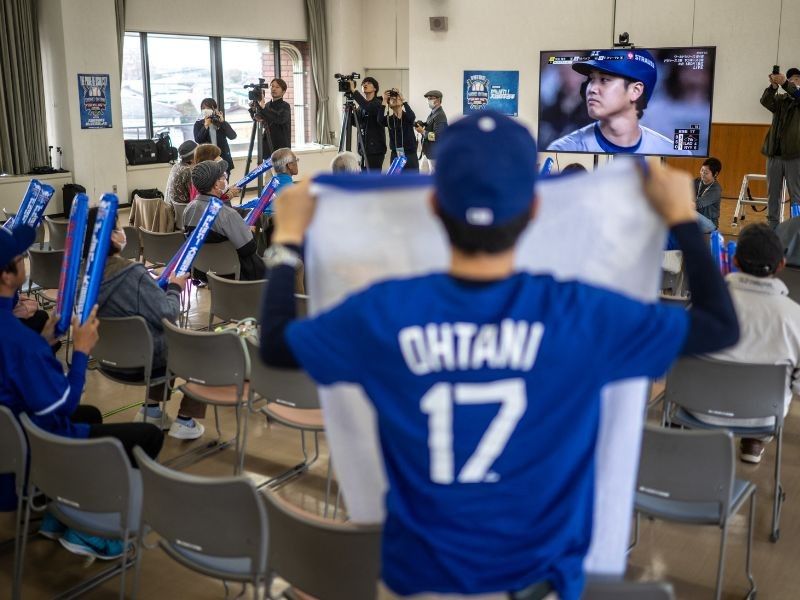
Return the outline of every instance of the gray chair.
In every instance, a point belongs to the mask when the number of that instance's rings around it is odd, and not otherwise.
[[[134,450],[141,473],[143,488],[142,522],[144,531],[151,529],[160,536],[159,545],[170,557],[186,567],[207,576],[227,581],[248,582],[253,584],[256,598],[264,598],[266,589],[268,536],[267,515],[264,503],[252,482],[244,477],[203,477],[176,472],[161,465],[149,458],[139,447]],[[135,591],[139,588],[141,556],[139,552],[135,578]]]
[[[172,203],[172,207],[174,211],[175,219],[175,226],[176,230],[183,231],[184,227],[184,213],[188,205],[180,203]]]
[[[193,263],[193,268],[204,273],[212,272],[223,275],[233,274],[236,280],[240,280],[240,273],[241,269],[238,255],[232,243],[228,240],[217,243],[204,243],[199,250]]]
[[[60,286],[61,267],[63,262],[64,252],[63,248],[59,250],[46,250],[30,247],[29,252],[30,268],[28,282],[28,295],[33,291],[43,305],[51,304],[56,302],[57,292]]]
[[[135,555],[139,530],[142,499],[142,487],[139,472],[132,467],[119,440],[113,438],[73,439],[48,433],[36,425],[23,413],[21,421],[29,442],[30,458],[28,497],[33,499],[40,493],[57,500],[49,502],[47,509],[54,517],[71,528],[96,536],[121,539],[125,549],[132,545]],[[135,564],[127,551],[117,564],[67,592],[63,596],[73,597],[88,590],[120,573],[120,599],[125,597],[125,571]],[[27,535],[33,502],[27,502],[23,527],[23,538]]]
[[[248,403],[251,411],[263,414],[269,422],[276,422],[284,426],[300,431],[303,461],[283,473],[265,481],[258,487],[275,487],[307,471],[319,459],[319,434],[324,431],[324,422],[316,385],[304,371],[296,369],[282,369],[268,366],[260,359],[258,346],[253,340],[248,338],[246,343],[250,361],[250,377],[248,393]],[[314,454],[309,458],[305,436],[306,432],[312,433],[314,441]],[[326,508],[329,498],[331,470],[329,465],[326,492]],[[262,400],[266,402],[257,406],[257,400]]]
[[[770,539],[775,543],[780,537],[780,512],[785,495],[781,481],[781,467],[784,424],[784,395],[786,388],[786,366],[733,363],[692,357],[678,359],[667,376],[664,401],[664,422],[699,429],[726,429],[736,436],[757,437],[773,435],[777,438],[774,477],[773,518]],[[760,428],[726,427],[708,424],[694,417],[692,413],[741,418],[774,418],[774,425]]]
[[[16,418],[8,407],[0,405],[0,474],[12,474],[15,479],[15,490],[18,498],[15,521],[14,554],[14,560],[12,590],[12,598],[16,600],[20,597],[21,588],[22,558],[25,540],[22,536],[22,520],[27,503],[27,497],[25,487],[25,479],[27,467],[27,443],[21,428]]]
[[[67,232],[69,223],[69,219],[55,219],[45,215],[44,220],[48,231],[49,237],[48,242],[51,250],[64,250],[66,243]]]
[[[166,376],[152,378],[152,367],[154,352],[154,345],[151,333],[144,318],[138,315],[118,318],[100,318],[99,323],[99,339],[92,351],[92,357],[97,360],[98,371],[107,378],[120,384],[144,387],[144,404],[147,403],[149,391],[152,386],[166,383]],[[120,377],[114,370],[142,371],[142,378],[138,380]],[[106,417],[142,405],[142,402],[138,401],[112,410],[102,416]],[[166,415],[162,400],[162,415]]]
[[[210,295],[210,302],[208,327],[210,331],[215,317],[219,317],[224,322],[237,321],[247,318],[252,318],[258,320],[261,309],[261,302],[265,287],[266,280],[244,281],[232,280],[220,277],[210,270],[207,274]]]
[[[779,279],[784,282],[788,289],[788,294],[790,298],[796,302],[800,302],[800,267],[787,267],[778,272],[776,276]]]
[[[308,513],[291,504],[273,492],[266,492],[266,503],[269,522],[270,572],[279,576],[307,594],[327,600],[371,600],[375,599],[380,570],[380,551],[381,529],[379,525],[359,525],[328,520]]]
[[[162,320],[168,349],[165,398],[170,394],[174,378],[178,377],[187,381],[177,388],[186,396],[196,401],[211,405],[214,410],[217,439],[201,452],[201,456],[235,445],[237,455],[233,474],[239,474],[243,467],[247,420],[245,412],[248,395],[247,379],[249,371],[249,361],[241,338],[231,330],[213,333],[182,329],[166,320]],[[218,411],[219,407],[231,407],[235,409],[236,435],[232,440],[223,443]],[[173,465],[193,456],[192,452],[163,463]]]
[[[724,431],[687,431],[647,426],[644,432],[634,505],[636,517],[634,546],[638,543],[640,515],[687,524],[719,526],[722,532],[717,574],[715,599],[721,598],[727,535],[730,520],[750,499],[746,562],[746,574],[751,586],[747,598],[755,598],[756,586],[751,570],[752,536],[755,513],[755,487],[751,482],[735,478],[735,453],[732,433]]]
[[[127,242],[125,247],[119,255],[125,258],[138,261],[141,256],[141,239],[139,231],[137,228],[130,226],[124,226],[123,229],[126,235]]]
[[[672,587],[669,583],[659,582],[604,581],[588,581],[580,600],[673,600],[674,596]]]
[[[142,248],[142,260],[145,264],[150,263],[154,266],[158,267],[166,265],[171,260],[181,247],[185,241],[185,235],[181,232],[158,233],[139,227],[138,229],[140,236]]]

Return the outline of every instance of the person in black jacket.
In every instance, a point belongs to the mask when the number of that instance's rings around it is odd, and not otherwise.
[[[384,127],[378,120],[384,110],[381,96],[378,95],[379,87],[378,81],[371,77],[365,77],[362,81],[362,88],[363,94],[357,91],[355,81],[350,81],[352,96],[358,107],[357,111],[359,127],[364,144],[364,154],[359,146],[358,151],[362,155],[362,164],[369,170],[381,171],[386,153],[386,136]],[[351,122],[351,127],[356,125],[355,118]]]
[[[282,99],[288,87],[284,79],[276,78],[270,82],[270,93],[272,100],[268,102],[263,97],[259,102],[254,118],[264,123],[263,146],[263,156],[268,157],[275,151],[282,148],[291,148],[291,110],[289,104]]]
[[[228,164],[227,172],[229,176],[234,166],[228,141],[236,138],[237,134],[230,124],[226,121],[214,98],[204,98],[201,103],[201,117],[194,123],[194,139],[198,144],[209,143],[216,145],[221,150],[221,156]]]
[[[414,112],[397,89],[384,91],[384,97],[387,107],[386,113],[380,113],[378,122],[389,129],[389,142],[392,161],[399,155],[403,155],[408,159],[402,171],[411,172],[419,172],[419,164],[417,156],[417,141],[414,128],[416,117]]]

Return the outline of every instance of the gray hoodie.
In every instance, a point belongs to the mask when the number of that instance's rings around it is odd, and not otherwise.
[[[99,306],[98,317],[123,317],[139,315],[145,319],[153,337],[154,347],[154,366],[163,366],[166,362],[166,350],[161,319],[165,318],[172,322],[176,321],[181,309],[180,300],[180,288],[176,285],[170,285],[165,293],[159,286],[141,262],[140,263],[114,255],[108,257],[105,267],[103,281],[100,287],[97,302]]]

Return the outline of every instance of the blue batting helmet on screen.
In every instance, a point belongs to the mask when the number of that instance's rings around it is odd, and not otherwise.
[[[570,66],[577,72],[588,76],[593,69],[606,73],[631,79],[637,81],[641,81],[644,85],[644,94],[645,100],[649,101],[657,81],[657,70],[654,58],[648,50],[630,49],[617,49],[613,50],[604,50],[592,51],[588,60],[574,63]]]

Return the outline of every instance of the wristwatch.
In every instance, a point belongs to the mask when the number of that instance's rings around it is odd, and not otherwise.
[[[295,268],[302,263],[302,258],[296,251],[289,247],[282,244],[272,244],[264,253],[263,257],[265,264],[268,268],[284,265]]]

